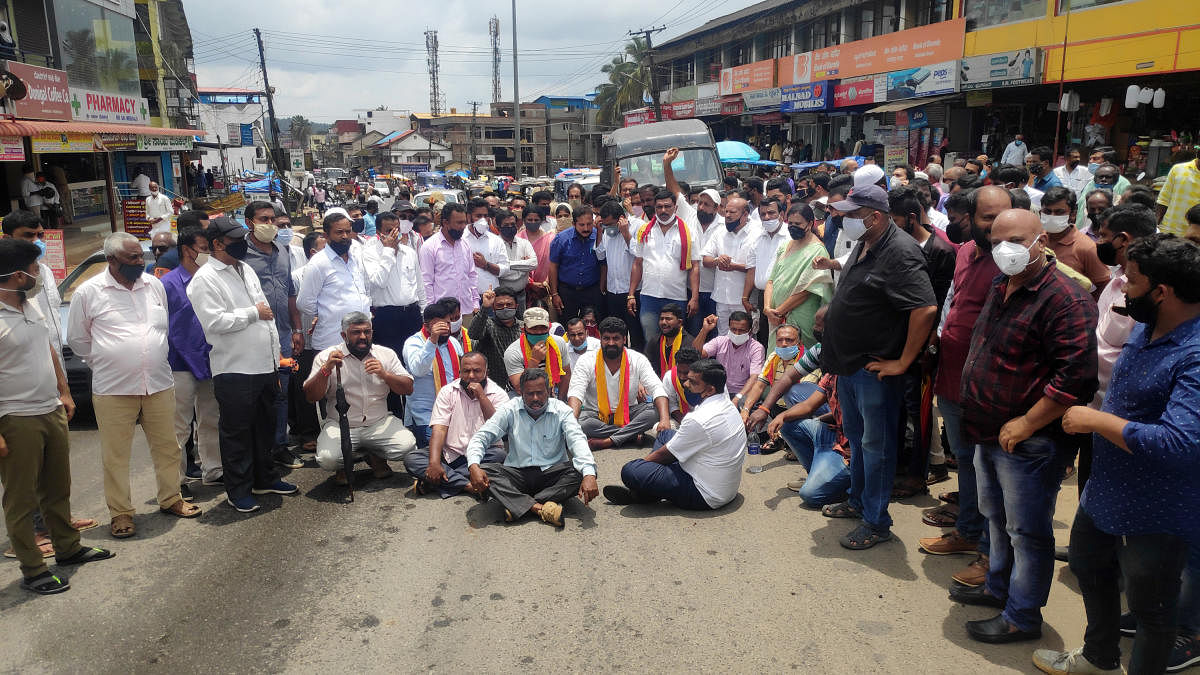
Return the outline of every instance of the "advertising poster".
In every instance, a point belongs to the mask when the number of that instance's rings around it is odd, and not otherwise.
[[[720,94],[725,95],[737,94],[747,91],[772,88],[775,84],[775,59],[770,59],[749,64],[723,69],[720,74]]]
[[[60,282],[66,277],[65,247],[62,230],[46,229],[43,238],[46,248],[45,256],[42,261],[52,270],[56,282]]]
[[[22,137],[16,136],[0,136],[0,161],[23,161],[25,156]]]
[[[24,84],[27,92],[24,98],[9,103],[16,118],[28,119],[70,121],[72,117],[67,73],[63,71],[26,64],[18,61],[7,61],[4,67]]]
[[[840,81],[833,89],[834,107],[844,107],[885,102],[887,90],[887,75],[881,74]]]
[[[907,145],[891,144],[885,145],[884,158],[885,172],[889,173],[897,166],[901,164],[907,164],[909,157],[909,149]]]
[[[829,97],[829,87],[827,81],[804,84],[790,85],[781,88],[781,112],[798,112],[823,110],[827,108]]]
[[[960,68],[960,82],[962,91],[1033,85],[1040,83],[1042,70],[1043,56],[1039,48],[1025,49],[988,55],[962,58]]]
[[[151,225],[146,215],[145,202],[144,198],[125,198],[121,200],[123,217],[123,227],[124,231],[141,239],[150,239],[149,233]]]
[[[892,101],[950,93],[957,91],[957,73],[956,62],[951,61],[917,68],[913,68],[892,72],[887,75],[887,100]]]

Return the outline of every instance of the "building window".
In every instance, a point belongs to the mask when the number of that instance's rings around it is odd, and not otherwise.
[[[732,44],[730,48],[732,66],[737,66],[749,64],[753,61],[753,39]]]
[[[63,67],[72,86],[137,96],[141,94],[133,20],[129,18],[96,5],[76,0],[53,0]]]
[[[812,37],[811,41],[813,50],[825,48],[828,44],[826,37],[826,23],[824,19],[819,19],[812,25]]]
[[[842,43],[841,24],[841,13],[834,13],[826,18],[827,28],[826,26],[827,42],[827,46],[834,46]]]
[[[867,6],[860,9],[860,14],[859,31],[857,39],[866,39],[875,36],[875,17],[876,15],[874,7]]]
[[[947,0],[923,0],[918,6],[917,25],[927,25],[944,21],[948,19],[948,4]]]
[[[899,22],[900,12],[900,0],[881,0],[881,7],[880,18],[877,27],[877,33],[881,35],[891,33],[900,30]]]
[[[691,58],[675,60],[672,64],[672,83],[675,88],[690,86],[695,84],[695,60]]]
[[[792,28],[788,27],[771,32],[766,35],[765,42],[765,58],[779,58],[791,55],[792,51]]]
[[[1044,16],[1046,8],[1045,0],[963,0],[962,16],[967,19],[966,31],[973,31],[984,27],[1036,18]]]
[[[1127,0],[1058,0],[1058,13],[1062,14],[1069,11],[1084,9],[1123,2]]]
[[[720,78],[720,72],[723,66],[719,49],[711,49],[701,53],[698,61],[701,65],[701,71],[702,83],[717,82]]]
[[[533,148],[529,147],[522,147],[521,150],[522,162],[525,164],[532,165],[534,161],[534,155]]]

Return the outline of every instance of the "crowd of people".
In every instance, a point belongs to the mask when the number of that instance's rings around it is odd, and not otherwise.
[[[1088,624],[1083,648],[1033,655],[1046,672],[1119,672],[1120,635],[1133,633],[1133,673],[1178,669],[1200,660],[1200,525],[1194,516],[1200,491],[1200,159],[1177,165],[1160,194],[1120,185],[1110,148],[1096,149],[1087,168],[1074,147],[1055,170],[1049,148],[1008,152],[1002,164],[983,157],[945,168],[936,159],[921,170],[844,161],[841,171],[725,181],[724,190],[690,187],[673,176],[674,148],[663,156],[665,185],[640,185],[617,174],[553,216],[551,194],[486,195],[431,211],[400,198],[386,211],[379,200],[326,210],[319,227],[299,238],[279,205],[252,201],[242,221],[190,211],[179,216],[178,233],[156,235],[149,265],[135,236],[117,232],[104,239],[107,269],[75,290],[65,331],[67,346],[90,365],[112,537],[136,535],[128,469],[134,428],[140,424],[151,452],[161,512],[186,519],[200,515],[187,483],[221,485],[233,510],[255,512],[259,495],[298,493],[280,474],[313,461],[341,484],[362,480],[345,461],[344,445],[380,479],[401,467],[414,478],[414,493],[497,500],[507,521],[532,516],[561,528],[564,503],[576,496],[586,504],[601,493],[593,453],[616,447],[652,447],[604,482],[603,495],[612,504],[668,502],[684,509],[721,509],[738,494],[748,445],[785,454],[805,468],[804,478],[788,482],[803,506],[852,523],[839,543],[857,551],[892,539],[892,501],[928,491],[957,467],[959,489],[920,517],[943,532],[919,541],[928,554],[968,554],[974,560],[949,580],[950,600],[999,609],[997,616],[965,625],[973,640],[997,643],[1039,638],[1056,555],[1066,559],[1080,582]],[[107,559],[112,551],[82,546],[70,508],[67,422],[75,408],[65,381],[39,219],[20,210],[4,218],[0,251],[0,456],[6,525],[28,589],[42,594],[67,590],[42,560],[71,564]],[[1068,547],[1057,552],[1051,524],[1061,483],[1077,472],[1081,496]]]

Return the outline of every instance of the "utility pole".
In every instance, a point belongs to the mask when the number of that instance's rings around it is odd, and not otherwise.
[[[514,140],[514,181],[519,181],[521,176],[521,165],[522,161],[521,150],[520,112],[519,107],[520,103],[518,79],[516,0],[512,0],[511,5],[512,9],[513,59],[513,90],[514,108],[513,112]]]
[[[646,67],[649,79],[648,85],[651,95],[653,108],[655,112],[656,121],[661,121],[663,120],[659,98],[659,94],[654,70],[653,51],[651,35],[658,32],[665,30],[665,24],[660,26],[637,30],[635,31],[631,30],[627,34],[631,36],[641,35],[644,39],[646,43],[646,49],[645,56],[647,65]]]
[[[276,176],[281,182],[281,189],[283,179],[278,160],[281,150],[279,144],[279,129],[273,103],[273,90],[269,84],[265,60],[264,49],[260,30],[254,27],[253,31],[256,37],[263,83],[267,99],[269,120],[271,133],[270,146],[271,164],[275,165]]]
[[[477,160],[476,147],[477,113],[480,102],[474,101],[467,102],[472,106],[472,119],[470,131],[470,165],[472,177],[477,173],[477,168],[476,164]]]

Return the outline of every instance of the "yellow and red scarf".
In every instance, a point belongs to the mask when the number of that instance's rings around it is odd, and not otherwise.
[[[553,385],[557,386],[564,372],[562,365],[562,357],[557,342],[548,334],[546,340],[547,345],[546,370],[549,375]],[[524,368],[535,367],[537,363],[531,363],[533,360],[531,343],[527,339],[526,335],[523,331],[520,336],[520,342],[523,358],[523,364]]]
[[[459,377],[459,355],[453,344],[448,340],[445,346],[448,350],[451,367],[452,372],[448,374],[441,356],[435,350],[435,355],[433,367],[433,372],[435,383],[435,388],[439,390],[450,381]],[[422,327],[421,333],[428,340],[430,334],[427,328]],[[443,345],[438,345],[439,351]]]
[[[681,347],[682,343],[683,329],[681,327],[673,339],[669,351],[666,350],[666,336],[660,334],[658,346],[660,361],[660,367],[659,371],[664,373],[674,368],[674,357]]]
[[[601,354],[597,353],[597,357],[595,361],[595,371],[598,405],[598,417],[606,423],[618,426],[626,426],[630,420],[629,397],[629,363],[627,351],[622,350],[619,383],[620,388],[618,405],[616,411],[610,410],[610,401],[607,386],[607,367]]]
[[[472,342],[469,336],[467,329],[463,328],[461,331],[461,343],[463,347],[463,353],[465,354],[472,351]]]
[[[678,397],[680,410],[684,415],[690,411],[691,407],[686,397],[687,393],[682,384],[678,375],[677,367],[673,366],[670,371],[674,389]]]
[[[675,218],[681,244],[681,257],[679,269],[685,271],[690,269],[692,262],[690,255],[692,248],[692,243],[689,230],[682,219],[677,216]],[[637,236],[639,242],[644,246],[647,242],[651,233],[651,229],[658,224],[657,219],[653,219],[643,225]]]

